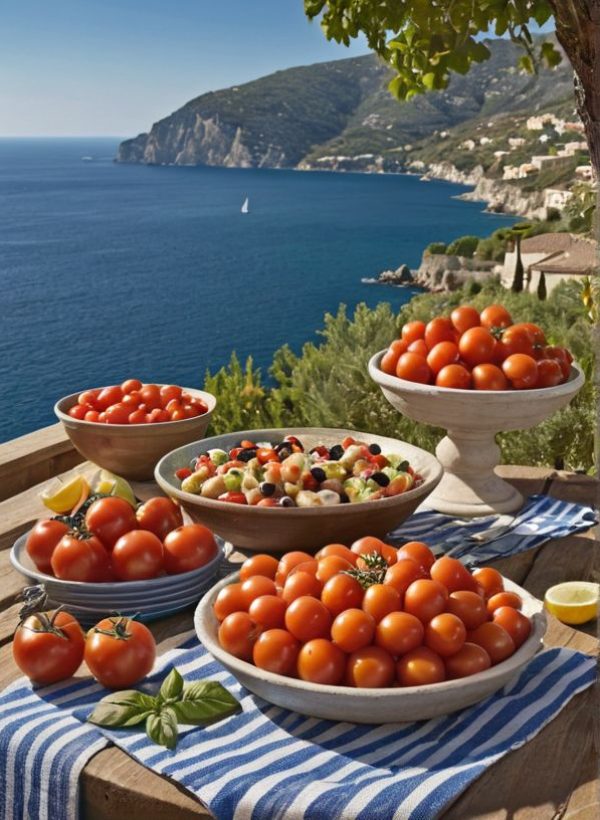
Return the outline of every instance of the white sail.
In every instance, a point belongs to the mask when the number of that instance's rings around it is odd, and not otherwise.
[[[249,211],[249,201],[248,197],[246,197],[242,205],[241,210],[242,213],[248,213]]]

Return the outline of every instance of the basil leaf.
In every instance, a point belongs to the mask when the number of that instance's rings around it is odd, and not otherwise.
[[[189,724],[198,725],[231,715],[240,708],[239,702],[219,683],[215,681],[198,681],[184,686],[182,699],[172,706],[181,722]]]
[[[160,699],[164,702],[178,699],[183,691],[183,679],[178,670],[174,667],[164,680],[161,686],[159,694]]]
[[[135,690],[126,690],[119,692],[112,693],[101,699],[87,719],[91,723],[102,726],[117,728],[134,726],[144,721],[156,709],[157,703],[156,698]]]
[[[161,709],[159,714],[153,713],[148,716],[146,723],[146,732],[149,738],[158,744],[172,750],[176,748],[178,735],[177,720],[177,716],[171,706],[165,706]]]

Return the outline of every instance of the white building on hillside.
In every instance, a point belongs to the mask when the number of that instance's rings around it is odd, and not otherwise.
[[[595,241],[567,233],[548,233],[524,239],[521,244],[521,257],[524,270],[525,289],[535,294],[543,272],[546,283],[546,289],[549,294],[561,281],[579,279],[593,274],[597,266],[597,245]],[[501,282],[507,288],[511,288],[516,262],[516,254],[514,250],[505,254]]]
[[[549,209],[557,210],[561,212],[573,196],[572,192],[564,189],[559,189],[549,188],[544,190],[544,208]]]

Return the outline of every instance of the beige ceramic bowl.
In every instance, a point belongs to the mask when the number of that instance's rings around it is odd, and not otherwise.
[[[347,544],[365,535],[384,536],[407,518],[434,488],[441,478],[442,469],[435,457],[426,451],[398,440],[363,432],[325,428],[285,428],[235,432],[181,447],[165,456],[156,466],[155,477],[158,484],[167,495],[177,500],[194,520],[204,524],[224,539],[239,547],[260,552],[283,552],[296,549],[315,551],[326,544],[335,542]],[[269,508],[228,503],[181,491],[175,471],[189,465],[190,461],[202,451],[213,448],[228,450],[238,445],[241,440],[278,442],[288,435],[297,436],[308,450],[319,444],[334,445],[349,436],[380,445],[384,453],[401,454],[425,480],[421,486],[397,496],[374,501],[317,508]]]
[[[317,718],[358,723],[385,723],[410,722],[445,715],[479,702],[501,688],[514,677],[539,650],[547,626],[542,603],[508,579],[504,579],[505,590],[519,593],[523,600],[523,612],[532,619],[532,631],[526,642],[507,660],[485,671],[466,678],[424,686],[378,689],[363,689],[315,684],[270,673],[238,659],[221,648],[217,638],[218,624],[213,612],[213,604],[220,589],[240,579],[238,572],[215,585],[201,600],[196,610],[194,620],[198,638],[208,651],[250,691],[275,705]]]
[[[108,424],[78,420],[68,415],[68,411],[76,402],[82,390],[58,400],[54,408],[55,413],[63,425],[73,445],[85,458],[95,464],[127,479],[140,480],[152,479],[156,462],[166,453],[188,442],[200,440],[206,431],[217,401],[212,394],[192,388],[182,388],[191,395],[204,400],[208,407],[208,412],[200,416],[184,420],[144,424]]]

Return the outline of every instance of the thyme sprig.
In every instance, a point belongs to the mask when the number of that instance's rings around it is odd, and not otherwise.
[[[357,580],[364,589],[376,584],[382,584],[384,580],[388,567],[388,565],[384,557],[375,551],[373,552],[359,556],[363,566],[342,571]]]

